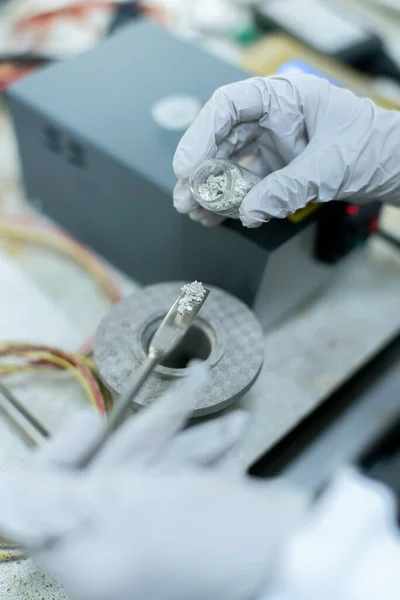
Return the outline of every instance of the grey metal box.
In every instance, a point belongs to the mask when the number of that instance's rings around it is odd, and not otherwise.
[[[295,225],[287,221],[274,221],[259,230],[248,230],[232,221],[216,229],[207,229],[176,213],[172,205],[172,192],[175,180],[171,165],[176,141],[165,135],[153,122],[150,108],[156,101],[171,94],[192,94],[205,103],[217,87],[247,77],[246,73],[218,59],[194,45],[177,39],[164,30],[146,21],[140,21],[123,29],[116,35],[85,54],[41,70],[13,86],[7,95],[15,126],[22,162],[24,183],[27,197],[64,228],[143,284],[166,280],[198,279],[224,288],[254,307],[263,324],[268,326],[318,288],[330,275],[331,269],[316,262],[312,255],[315,223]]]

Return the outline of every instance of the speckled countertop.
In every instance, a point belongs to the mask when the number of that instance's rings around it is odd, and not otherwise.
[[[241,445],[234,451],[243,464],[249,464],[280,438],[314,408],[361,364],[400,330],[400,254],[383,242],[374,239],[365,251],[357,252],[338,270],[336,278],[324,292],[267,335],[265,345],[265,365],[257,384],[239,403],[251,416],[251,426]],[[52,342],[67,349],[75,348],[94,331],[99,321],[108,309],[107,303],[91,280],[77,268],[63,259],[38,250],[22,251],[10,255],[8,247],[0,251],[0,326],[2,340],[28,338],[35,341]],[[20,397],[51,431],[56,431],[69,415],[83,405],[84,400],[76,386],[67,377],[59,375],[45,380],[29,379],[29,387],[22,381],[14,388]],[[11,564],[0,564],[0,600],[59,600],[67,598],[63,590],[40,573],[30,561]],[[18,213],[27,211],[19,183],[18,164],[9,124],[4,110],[0,112],[0,211]],[[29,457],[28,450],[4,421],[0,419],[0,470]],[[400,236],[400,210],[387,209],[384,216],[384,226]],[[133,290],[137,286],[125,281],[126,289]]]

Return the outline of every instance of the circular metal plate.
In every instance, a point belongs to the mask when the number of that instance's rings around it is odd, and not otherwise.
[[[196,331],[192,333],[191,348],[186,348],[187,358],[205,358],[212,374],[212,384],[199,396],[194,416],[202,416],[224,409],[240,398],[256,381],[262,365],[264,354],[264,341],[260,324],[249,308],[236,298],[221,290],[208,286],[211,292],[195,322]],[[144,358],[151,333],[179,295],[183,282],[173,282],[149,286],[127,298],[113,308],[101,323],[97,331],[94,350],[95,360],[103,379],[112,391],[121,395],[131,374]],[[162,366],[157,367],[135,399],[135,405],[147,406],[166,392],[185,374],[185,369],[167,362]]]

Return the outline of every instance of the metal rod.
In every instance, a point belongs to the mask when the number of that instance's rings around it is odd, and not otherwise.
[[[7,387],[0,383],[0,410],[4,413],[11,423],[24,437],[29,444],[36,446],[42,446],[50,436],[49,432],[44,428],[41,424],[15,397],[8,389]]]

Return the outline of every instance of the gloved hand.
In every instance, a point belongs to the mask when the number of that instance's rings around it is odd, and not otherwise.
[[[247,157],[252,157],[246,166],[264,178],[243,200],[240,211],[240,218],[244,226],[256,227],[273,217],[283,218],[311,202],[349,199],[360,203],[372,200],[400,204],[400,113],[381,109],[368,99],[358,97],[351,92],[333,85],[321,78],[305,75],[284,77],[253,78],[218,89],[182,138],[174,158],[174,171],[179,180],[174,192],[174,204],[177,210],[206,225],[216,225],[224,219],[198,206],[190,196],[188,179],[193,168],[204,159],[215,157],[229,157],[234,161],[241,161]]]
[[[394,494],[383,485],[362,475],[353,468],[345,467],[338,472],[315,503],[300,526],[289,540],[282,551],[274,574],[273,593],[264,595],[263,600],[381,600],[398,600],[400,596],[400,536],[397,523],[397,503]]]
[[[93,435],[98,435],[99,423],[93,417],[81,419],[60,436],[40,454],[30,472],[3,475],[0,482],[0,532],[25,546],[33,555],[38,563],[69,589],[77,600],[190,600],[210,598],[221,600],[248,600],[264,587],[278,547],[303,513],[306,501],[303,494],[280,482],[259,483],[248,480],[244,475],[226,468],[226,453],[242,434],[246,420],[240,411],[181,432],[181,427],[189,414],[202,376],[196,373],[174,395],[163,399],[126,424],[110,440],[87,470],[78,473],[73,465]]]

